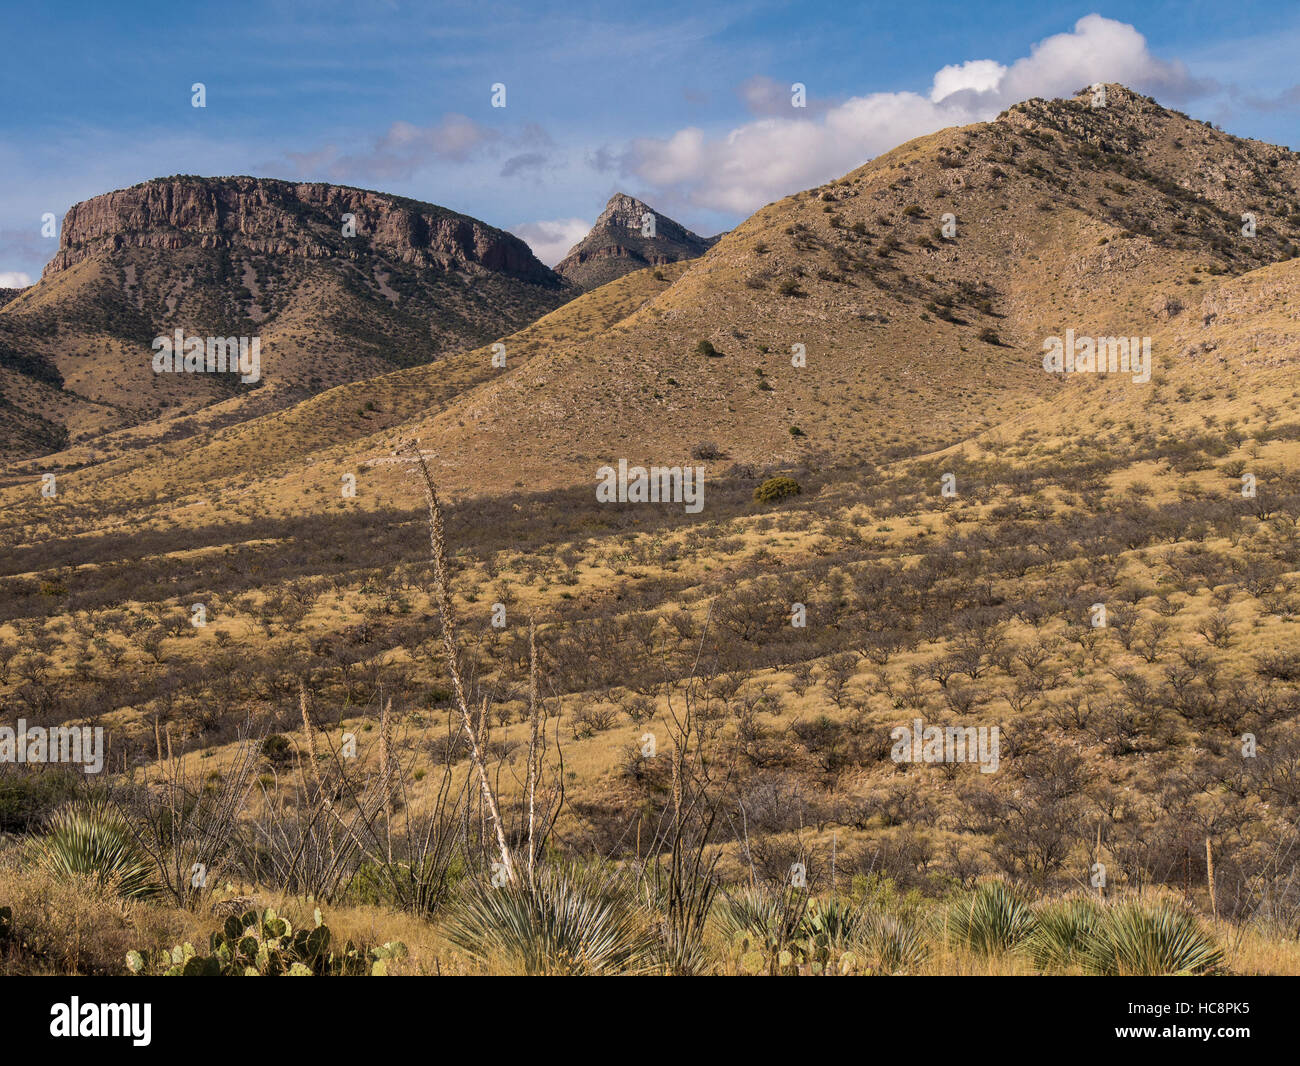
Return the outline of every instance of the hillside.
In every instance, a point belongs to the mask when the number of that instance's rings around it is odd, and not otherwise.
[[[888,918],[855,972],[1112,972],[1074,949],[1129,903],[1165,907],[1216,951],[1157,972],[1297,972],[1300,726],[1300,326],[1297,322],[1300,158],[1283,148],[1237,139],[1114,85],[1104,110],[1078,99],[1024,102],[989,122],[913,140],[833,182],[766,206],[697,258],[627,273],[502,336],[504,367],[490,341],[224,424],[221,402],[195,413],[183,433],[146,422],[14,466],[0,493],[0,700],[9,716],[103,724],[142,810],[174,781],[221,802],[256,779],[229,831],[220,880],[362,910],[365,930],[424,929],[464,913],[460,890],[497,858],[456,695],[463,684],[511,849],[532,845],[528,784],[539,726],[547,854],[624,864],[646,922],[665,928],[659,868],[684,853],[721,886],[699,957],[654,964],[677,972],[814,972],[814,936],[759,940],[762,927],[845,900]],[[1030,924],[1069,912],[1087,928],[1055,956],[986,949],[952,930],[992,879],[1012,886]],[[598,466],[619,460],[706,467],[704,509],[600,502],[592,491]],[[1151,373],[1045,373],[1044,341],[1068,334],[1150,339]],[[1000,732],[995,761],[895,758],[894,732],[915,725]],[[44,875],[22,873],[20,918],[39,932]],[[32,788],[11,818],[27,833],[56,801]],[[440,971],[465,961],[442,942],[424,944],[419,966]],[[432,526],[414,450],[424,456],[443,501]],[[96,261],[60,266],[38,289]]]
[[[701,443],[713,444],[726,464],[772,465],[806,460],[870,462],[942,448],[993,427],[1036,403],[1052,402],[1066,383],[1042,370],[1042,341],[1069,328],[1090,336],[1149,336],[1174,308],[1197,299],[1207,283],[1294,256],[1300,218],[1288,212],[1300,186],[1300,160],[1286,149],[1238,140],[1114,86],[1107,109],[1094,112],[1083,99],[1027,102],[986,124],[943,132],[906,144],[835,182],[768,206],[729,233],[657,298],[597,339],[544,352],[518,374],[495,380],[410,429],[424,441],[437,441],[447,485],[486,491],[485,476],[500,484],[582,484],[610,457],[672,465]],[[1243,210],[1257,212],[1257,236],[1241,237]],[[944,215],[955,217],[955,236],[944,236]],[[791,365],[798,344],[807,365]]]

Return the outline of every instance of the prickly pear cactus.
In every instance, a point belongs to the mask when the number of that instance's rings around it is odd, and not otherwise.
[[[227,917],[221,929],[210,935],[208,955],[200,955],[190,942],[176,946],[169,951],[130,951],[125,958],[128,970],[134,974],[161,974],[167,976],[319,976],[387,975],[391,962],[405,957],[408,949],[398,940],[364,951],[350,941],[336,948],[318,907],[314,912],[315,927],[295,930],[290,920],[269,908]]]

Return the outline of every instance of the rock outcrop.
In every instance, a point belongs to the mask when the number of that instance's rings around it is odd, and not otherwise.
[[[636,270],[698,257],[708,250],[719,238],[703,238],[663,215],[656,212],[640,200],[617,192],[610,200],[590,231],[556,267],[555,271],[583,289],[592,289]],[[647,216],[652,220],[653,230],[648,222]]]
[[[474,219],[431,204],[343,186],[247,177],[209,178],[182,176],[152,180],[128,189],[111,192],[74,205],[64,218],[59,249],[42,274],[48,277],[98,253],[128,247],[174,250],[189,247],[209,249],[228,248],[276,256],[361,258],[371,253],[415,267],[478,268],[536,283],[562,285],[519,238]],[[345,236],[345,215],[354,215],[355,236]]]

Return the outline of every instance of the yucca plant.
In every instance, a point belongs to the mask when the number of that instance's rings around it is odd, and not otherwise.
[[[1073,965],[1082,965],[1082,957],[1103,919],[1103,906],[1091,897],[1076,897],[1055,901],[1037,912],[1035,929],[1022,946],[1038,970],[1048,972],[1064,970]]]
[[[982,956],[999,955],[1015,948],[1029,937],[1035,929],[1035,916],[1030,906],[1003,882],[988,882],[977,887],[969,897],[951,902],[946,912],[946,926],[948,938],[953,945]]]
[[[916,922],[890,915],[868,913],[859,924],[853,953],[871,971],[880,974],[894,975],[915,972],[927,959],[930,949],[923,929]]]
[[[807,935],[808,892],[787,885],[777,889],[754,883],[725,894],[715,910],[715,920],[725,938],[742,952],[742,968],[750,974],[792,972],[797,962],[796,949],[802,955],[798,942]]]
[[[650,862],[641,873],[640,886],[642,903],[647,908],[656,938],[661,971],[667,974],[692,976],[707,973],[712,963],[705,939],[706,926],[718,886],[713,870],[713,860],[706,860],[697,867],[683,861],[675,870],[671,867],[675,857],[670,856],[668,862]]]
[[[497,887],[474,880],[465,887],[449,917],[446,928],[449,939],[476,961],[527,975],[607,975],[646,973],[656,969],[656,942],[646,914],[639,906],[633,889],[618,876],[593,867],[557,866],[538,870],[530,882],[526,877]]]
[[[746,940],[757,949],[775,952],[787,948],[804,934],[808,900],[808,892],[787,886],[776,890],[761,884],[752,884],[724,894],[715,911],[716,921],[729,941]]]
[[[1083,952],[1082,961],[1086,972],[1099,975],[1140,976],[1214,973],[1222,964],[1223,952],[1190,911],[1170,901],[1148,902],[1133,899],[1108,908]]]
[[[809,944],[819,952],[844,950],[854,940],[866,916],[863,909],[836,897],[825,900],[813,900],[809,903],[804,922],[805,937]]]
[[[62,808],[51,817],[45,834],[35,842],[35,857],[38,864],[59,880],[70,880],[79,876],[88,878],[103,891],[130,899],[150,898],[160,891],[155,865],[139,844],[126,820],[111,807],[99,802],[83,802]]]

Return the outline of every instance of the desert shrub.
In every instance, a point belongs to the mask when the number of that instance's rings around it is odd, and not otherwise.
[[[589,739],[599,733],[613,728],[617,723],[618,708],[611,706],[588,706],[580,708],[573,713],[570,725],[574,740]]]
[[[1271,679],[1290,682],[1300,680],[1300,652],[1285,652],[1266,653],[1257,657],[1257,671],[1261,676]]]
[[[694,446],[691,451],[691,458],[698,460],[715,460],[723,457],[723,453],[716,443],[709,441],[699,443]]]
[[[695,354],[708,357],[720,357],[723,353],[717,349],[708,339],[700,339],[695,346]]]
[[[1107,909],[1095,933],[1087,942],[1082,958],[1085,971],[1096,975],[1139,976],[1213,973],[1223,962],[1223,952],[1190,911],[1170,901],[1152,903],[1137,900],[1121,903]]]
[[[140,899],[155,896],[160,890],[154,863],[139,845],[130,826],[115,810],[101,803],[82,803],[64,807],[51,818],[47,832],[35,842],[35,856],[38,864],[58,880],[71,880],[77,877],[88,877],[100,890],[129,899]]]
[[[7,772],[0,774],[0,832],[22,833],[33,830],[56,810],[76,797],[80,783],[78,773],[59,766],[26,772]]]
[[[293,754],[293,748],[288,739],[281,734],[274,733],[265,737],[260,746],[260,754],[270,762],[277,765],[282,764],[290,760]]]
[[[785,476],[770,477],[760,484],[754,491],[754,499],[759,502],[774,502],[801,493],[801,487],[795,479]]]
[[[955,946],[983,956],[1002,954],[1018,946],[1034,932],[1036,921],[1031,907],[1005,883],[999,881],[982,884],[967,897],[950,903],[946,913],[946,927],[949,940]]]
[[[526,975],[608,975],[649,972],[655,968],[656,945],[646,917],[630,888],[619,877],[597,868],[557,866],[542,869],[531,882],[523,879],[496,887],[477,881],[469,882],[449,917],[446,928],[449,939],[477,962],[491,965],[494,970]]]

